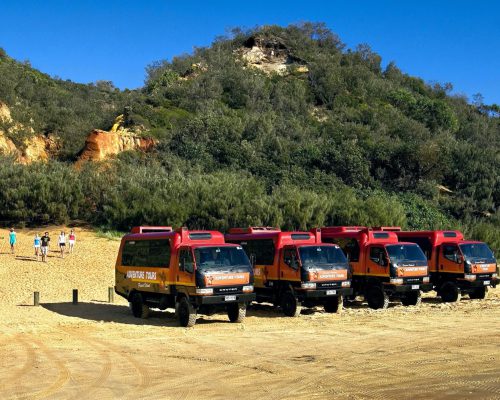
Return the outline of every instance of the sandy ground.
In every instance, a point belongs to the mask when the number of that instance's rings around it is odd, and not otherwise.
[[[113,304],[107,303],[108,287],[114,284],[114,262],[119,242],[96,237],[92,232],[78,229],[76,252],[62,260],[54,251],[46,264],[32,260],[32,230],[19,231],[19,244],[16,257],[7,253],[7,230],[0,234],[0,291],[0,399],[303,399],[455,399],[459,398],[500,399],[500,289],[491,291],[488,299],[483,301],[464,299],[458,304],[441,304],[437,298],[427,297],[420,308],[404,307],[394,303],[387,311],[374,311],[359,303],[347,309],[340,315],[325,314],[320,310],[305,310],[299,318],[284,318],[269,306],[261,305],[249,310],[245,324],[230,324],[224,315],[199,318],[196,327],[188,329],[177,327],[172,311],[156,312],[148,320],[139,320],[132,317],[124,300],[116,297]],[[40,291],[41,307],[32,307],[34,290]],[[73,288],[79,288],[80,304],[71,305]],[[58,228],[50,228],[55,243]]]

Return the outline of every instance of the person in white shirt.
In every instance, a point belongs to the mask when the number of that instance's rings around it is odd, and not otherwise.
[[[64,258],[64,252],[66,244],[66,238],[64,230],[63,232],[62,230],[60,236],[59,234],[58,242],[60,249],[61,253],[61,257]]]

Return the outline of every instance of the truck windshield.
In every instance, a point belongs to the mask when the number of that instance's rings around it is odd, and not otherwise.
[[[224,246],[218,246],[216,247],[199,247],[194,250],[196,265],[199,270],[217,270],[221,271],[225,270],[232,271],[239,269],[250,270],[251,268],[249,260],[242,247]]]
[[[478,259],[493,260],[494,258],[493,252],[490,249],[485,243],[473,243],[469,244],[460,244],[459,246],[462,251],[463,255],[468,259]]]
[[[411,261],[427,261],[426,257],[418,245],[414,244],[399,244],[395,245],[387,245],[386,247],[390,260],[395,263]]]
[[[333,246],[301,246],[299,249],[300,256],[303,268],[307,270],[314,269],[321,269],[325,270],[334,269],[343,269],[347,268],[348,264],[346,257],[340,248]]]

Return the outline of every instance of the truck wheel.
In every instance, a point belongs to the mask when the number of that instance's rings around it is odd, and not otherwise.
[[[441,286],[440,291],[441,298],[443,302],[456,302],[460,301],[461,297],[461,293],[460,289],[454,282],[448,281]]]
[[[412,291],[406,294],[402,297],[401,301],[404,306],[419,306],[421,303],[422,296],[422,292],[419,290],[415,291]]]
[[[330,313],[341,313],[343,308],[344,300],[342,295],[331,298],[327,299],[327,300],[324,305],[324,308],[325,312]]]
[[[474,289],[474,291],[469,293],[470,300],[471,299],[485,299],[487,296],[488,291],[488,287],[481,287]]]
[[[387,293],[383,289],[381,286],[372,286],[368,288],[366,295],[366,299],[370,308],[375,309],[387,309],[389,302],[389,297]]]
[[[245,303],[230,303],[232,304],[228,304],[227,309],[228,316],[230,321],[231,322],[236,323],[234,322],[242,323],[246,316],[246,313],[247,307]]]
[[[282,310],[285,315],[291,317],[296,317],[300,315],[301,310],[301,306],[298,300],[294,294],[290,291],[286,291],[282,296],[281,303]]]
[[[142,318],[144,319],[149,317],[150,311],[149,307],[144,304],[143,301],[142,296],[141,294],[136,292],[132,296],[130,300],[130,306],[134,317],[138,318]]]
[[[192,304],[190,304],[186,297],[183,297],[178,301],[177,312],[180,326],[185,327],[191,327],[195,325],[197,316],[194,308]]]

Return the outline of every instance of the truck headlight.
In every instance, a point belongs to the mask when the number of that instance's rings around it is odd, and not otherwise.
[[[304,289],[315,289],[316,287],[316,283],[314,282],[302,282],[301,284],[301,288]]]
[[[351,283],[348,279],[347,281],[343,281],[341,284],[342,287],[350,287],[351,285]]]
[[[397,285],[402,284],[403,284],[403,278],[390,278],[390,283],[393,284]]]
[[[464,276],[464,280],[465,279],[469,281],[473,281],[476,280],[476,275],[472,274],[465,274]]]
[[[492,276],[492,278],[498,278],[498,274],[497,273],[493,273]]]
[[[245,292],[253,292],[254,288],[254,286],[252,285],[245,285],[244,287],[243,285],[242,291]]]
[[[201,295],[212,295],[213,293],[213,288],[197,288],[196,290],[196,294]]]
[[[430,277],[428,276],[424,276],[423,279],[423,283],[429,283],[430,281]]]

